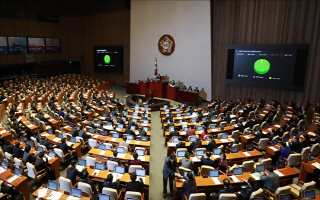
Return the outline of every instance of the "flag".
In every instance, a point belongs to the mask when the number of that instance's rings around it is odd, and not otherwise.
[[[155,64],[154,73],[154,77],[157,77],[158,72],[157,69],[157,57],[155,57]]]

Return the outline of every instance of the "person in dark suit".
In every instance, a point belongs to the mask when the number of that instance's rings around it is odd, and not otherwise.
[[[43,169],[47,169],[46,168],[48,164],[48,160],[45,156],[44,158],[44,153],[43,151],[39,153],[39,157],[35,160],[35,167],[37,171],[39,171]]]
[[[253,178],[251,177],[250,176],[248,180],[246,180],[242,178],[242,181],[246,182],[248,186],[246,189],[242,190],[240,190],[237,194],[239,200],[249,200],[252,193],[257,190],[257,187],[255,186],[255,182]]]
[[[109,160],[112,161],[119,163],[117,164],[120,165],[120,161],[118,157],[117,159],[117,155],[118,153],[115,149],[113,152],[113,156],[115,157],[110,157]]]
[[[135,136],[135,132],[131,130],[131,126],[128,126],[125,132],[125,134],[130,135],[131,135]]]
[[[82,137],[85,143],[88,139],[89,137],[90,139],[90,135],[86,134],[86,132],[84,131],[82,126],[80,126],[78,133],[78,135],[76,136]]]
[[[82,173],[82,177],[79,179],[79,183],[80,182],[86,183],[90,185],[93,193],[96,194],[98,193],[97,188],[94,186],[96,185],[93,181],[89,179],[89,175],[88,171],[84,170]]]
[[[214,161],[210,159],[211,155],[211,154],[210,152],[206,152],[201,158],[200,160],[202,164],[203,165],[212,166],[210,167],[215,167],[215,163]]]
[[[320,103],[319,102],[315,104],[317,105],[314,107],[314,110],[320,113]]]
[[[277,174],[273,173],[273,169],[274,170],[272,166],[270,166],[265,169],[265,175],[263,176],[261,176],[260,180],[265,182],[264,186],[271,192],[274,193],[279,186],[280,186],[279,181],[279,176]]]
[[[68,146],[65,140],[67,139],[63,138],[62,137],[61,142],[58,146],[57,148],[61,149],[65,155],[66,154],[68,153],[69,150],[70,152],[72,149],[72,147]]]
[[[22,160],[24,152],[20,147],[20,142],[16,142],[14,147],[13,152],[14,156],[20,159],[21,158]]]
[[[301,153],[302,149],[303,149],[303,145],[302,144],[299,140],[299,136],[294,136],[293,139],[293,141],[289,143],[289,147],[290,147],[292,151],[299,153]]]
[[[270,133],[270,136],[268,137],[270,142],[271,141],[272,141],[274,137],[276,137],[275,131],[273,128]]]
[[[256,133],[252,134],[256,137],[254,139],[256,143],[259,143],[259,141],[262,137],[263,136],[261,130],[262,129],[258,129]]]
[[[189,199],[190,194],[195,193],[197,193],[198,192],[195,179],[194,178],[191,172],[188,172],[186,177],[183,178],[187,181],[184,181],[182,187],[183,188],[187,191],[183,192],[183,194],[185,194]]]
[[[31,147],[32,146],[28,145],[25,147],[25,150],[23,156],[23,162],[26,163],[28,162],[33,163],[35,159],[35,155],[32,153],[30,153]]]
[[[146,131],[142,128],[144,127],[140,127],[139,130],[138,136],[146,136],[147,135]]]
[[[180,137],[178,138],[179,142],[176,144],[175,149],[176,150],[179,148],[185,148],[186,146],[185,142],[183,141],[182,137]]]
[[[6,140],[4,145],[3,148],[4,152],[9,152],[7,153],[13,154],[13,151],[14,147],[10,142],[10,140]]]
[[[113,181],[113,174],[109,173],[111,174],[108,174],[106,181],[103,185],[103,187],[105,187],[115,189],[118,191],[119,191],[120,185],[120,181],[118,178],[115,182],[111,182]]]
[[[135,172],[132,172],[130,175],[131,182],[127,183],[127,186],[126,191],[142,192],[141,191],[142,187],[143,189],[144,184],[142,178],[139,178],[139,181],[135,180],[137,179],[137,176]]]
[[[284,161],[285,161],[292,152],[291,148],[287,146],[288,145],[284,142],[281,142],[280,153],[280,159]]]
[[[239,132],[243,133],[244,129],[244,126],[243,125],[239,120],[235,126],[234,125],[235,129],[235,130],[239,130]]]
[[[174,176],[177,176],[178,174],[177,172],[176,174],[177,166],[176,155],[173,153],[171,153],[170,156],[165,159],[165,161],[162,173],[163,173],[163,198],[166,198],[167,196],[167,185],[168,179],[169,177],[169,182],[171,195],[173,198],[173,182]]]
[[[202,146],[202,141],[199,140],[199,138],[195,138],[197,139],[191,143],[190,146],[193,150],[195,153],[196,148],[201,148]]]
[[[302,141],[302,145],[304,148],[307,147],[311,147],[312,143],[312,140],[311,142],[310,138],[308,134],[304,134],[303,136],[305,139],[306,140]]]
[[[234,193],[234,189],[232,185],[230,183],[229,179],[225,178],[223,181],[224,187],[224,189],[219,190],[218,194],[214,193],[211,193],[211,199],[219,199],[220,194],[225,193]]]
[[[53,149],[52,145],[50,143],[46,142],[46,137],[45,136],[41,136],[41,139],[39,144],[44,146],[48,149]]]
[[[169,133],[171,134],[168,134],[172,137],[173,136],[179,136],[178,128],[176,127],[174,127],[174,130]]]
[[[208,136],[207,137],[209,142],[207,147],[207,151],[212,152],[213,152],[216,147],[217,149],[217,145],[215,141],[215,139],[214,141],[211,135],[210,135]]]
[[[76,184],[77,180],[77,176],[79,177],[83,174],[76,169],[77,161],[74,159],[72,159],[70,165],[71,165],[66,171],[66,178],[70,179],[72,183],[72,185]]]

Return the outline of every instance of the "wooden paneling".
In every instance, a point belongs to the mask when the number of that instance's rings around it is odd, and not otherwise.
[[[314,0],[272,0],[243,0],[239,1],[233,0],[211,0],[212,19],[212,97],[223,99],[234,99],[248,97],[257,100],[261,98],[268,100],[275,99],[279,101],[291,100],[304,102],[309,101],[312,103],[319,101],[320,85],[319,77],[320,73],[320,1]],[[240,86],[226,85],[225,81],[227,64],[227,44],[309,44],[309,53],[304,92],[297,92]],[[253,91],[256,95],[252,95]]]

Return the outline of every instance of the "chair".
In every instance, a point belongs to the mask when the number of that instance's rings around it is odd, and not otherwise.
[[[1,160],[5,157],[2,147],[0,145],[0,160]]]
[[[287,165],[292,167],[295,166],[299,166],[301,162],[301,154],[297,154],[299,153],[295,154],[290,154],[287,159],[283,158],[287,161]]]
[[[42,148],[44,152],[47,152],[47,150],[46,146],[42,145],[39,144],[38,146]]]
[[[104,187],[102,190],[102,194],[106,194],[110,196],[110,199],[119,200],[121,199],[122,194],[122,190],[120,190],[119,195],[116,189],[108,188]]]
[[[144,200],[144,194],[139,192],[127,191],[125,195],[125,199],[124,197],[125,200],[130,199],[140,200]]]
[[[310,190],[314,190],[316,185],[316,182],[312,181],[313,182],[304,183],[301,187],[297,186],[299,185],[293,184],[290,185],[291,189],[291,193],[295,195],[297,198],[304,199],[304,191]]]
[[[185,171],[186,172],[187,170],[187,172],[192,170],[190,170],[190,169],[182,167],[181,165],[178,169],[180,175],[183,175]]]
[[[318,144],[313,144],[311,147],[311,151],[310,149],[311,153],[315,156],[318,156],[320,145],[317,143]]]
[[[86,164],[87,166],[91,166],[95,167],[96,160],[97,159],[89,156],[87,156],[86,159]]]
[[[252,129],[253,132],[257,132],[255,131],[260,130],[260,124],[255,124]]]
[[[287,132],[284,132],[281,138],[282,139],[286,137],[288,138],[289,136],[289,131],[285,131]]]
[[[231,137],[237,142],[239,142],[239,134],[240,136],[239,130],[236,130],[232,132]]]
[[[109,171],[115,171],[115,167],[118,166],[118,163],[113,161],[108,160],[107,163],[107,167]]]
[[[76,141],[78,144],[79,142],[82,150],[87,148],[88,146],[88,144],[84,142],[83,138],[78,136],[76,136]]]
[[[223,127],[227,126],[227,122],[223,121],[219,123],[221,124],[218,126]]]
[[[43,178],[47,175],[47,171],[46,170],[48,169],[43,169],[39,171],[36,171],[35,166],[32,164],[28,162],[26,165],[27,166],[28,174],[27,172],[28,177],[34,180],[35,181],[41,180]]]
[[[14,160],[14,162],[17,168],[21,168],[19,169],[23,170],[24,174],[25,173],[27,172],[27,168],[26,167],[23,163],[22,160],[19,159],[15,157]]]
[[[109,143],[102,143],[106,146],[106,150],[112,150],[113,149],[113,145]]]
[[[268,159],[263,159],[262,158],[261,163],[255,163],[255,167],[257,165],[264,164],[265,168],[266,168],[271,165],[272,161],[272,159],[270,158],[266,158]]]
[[[198,166],[199,176],[208,176],[209,174],[209,170],[212,170],[216,169],[210,166],[204,165],[202,165],[201,168],[199,167]]]
[[[258,190],[251,193],[250,198],[251,199],[261,197],[263,193],[263,189],[262,188],[258,189]]]
[[[94,139],[89,139],[88,141],[89,145],[91,148],[95,148],[97,145],[97,141]]]
[[[206,194],[204,193],[192,193],[191,195],[190,193],[189,199],[185,194],[183,200],[206,200]]]
[[[59,190],[61,190],[67,192],[71,194],[72,183],[70,179],[63,177],[60,176],[59,179],[59,186],[60,184]]]
[[[241,166],[240,164],[239,167],[242,167],[243,168],[243,172],[252,172],[253,171],[255,162],[251,160],[249,161],[244,161]]]
[[[280,195],[285,194],[290,194],[291,187],[289,186],[286,186],[282,187],[277,188],[276,192],[275,190],[275,193],[270,192],[269,190],[265,189],[263,190],[265,191],[270,194],[270,196],[273,198],[268,197],[267,195],[263,194],[263,196],[267,199],[279,200],[280,199]]]
[[[64,154],[62,150],[57,148],[54,148],[54,152],[58,155],[59,158],[59,162],[63,163],[67,160],[65,159],[68,154],[69,156],[69,153],[65,154]]]
[[[310,154],[311,148],[310,147],[306,147],[302,149],[301,154],[301,161],[306,161],[307,163],[308,159],[308,155]]]
[[[267,138],[261,138],[259,141],[258,146],[258,150],[266,150],[266,148],[269,143],[269,139]]]
[[[10,153],[6,152],[5,151],[5,155],[4,153],[6,159],[8,163],[8,168],[13,168],[13,165],[14,161],[13,157]]]
[[[35,138],[31,136],[30,138],[33,142],[34,146],[34,148],[37,148],[39,144],[38,143],[36,139],[37,138]]]
[[[261,126],[260,126],[262,130],[266,129],[267,123],[267,121],[263,121],[265,122],[262,122]]]
[[[93,194],[92,190],[91,185],[87,184],[88,183],[78,182],[77,186],[79,190],[80,188],[82,191],[83,192],[87,194],[88,194],[89,197],[92,198],[92,194]]]
[[[144,168],[140,165],[130,165],[128,172],[130,173],[135,172],[136,172],[136,169],[142,169]]]
[[[237,200],[238,199],[236,195],[232,193],[223,193],[219,195],[219,200]]]

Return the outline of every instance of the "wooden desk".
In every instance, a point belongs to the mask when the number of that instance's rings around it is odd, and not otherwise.
[[[318,169],[314,166],[310,164],[318,162],[319,164],[320,162],[320,158],[316,157],[314,161],[310,162],[301,162],[300,170],[300,174],[298,180],[299,181],[307,182],[305,181],[307,181],[307,177],[308,173],[314,173],[314,170]]]
[[[244,135],[240,136],[240,144],[241,142],[240,150],[246,149],[246,145],[249,144],[251,144],[255,137],[256,136],[254,136],[250,134],[251,135]]]
[[[57,191],[62,193],[62,194],[60,198],[58,199],[61,200],[65,200],[70,196],[72,195],[70,195],[64,194],[64,191],[60,190]],[[49,189],[48,188],[47,193],[44,197],[41,197],[41,199],[48,199],[49,195],[54,191]],[[34,192],[31,194],[35,197],[38,197],[38,191],[44,188],[45,187],[40,186],[42,187],[40,187]],[[90,198],[88,197],[82,196],[81,200],[90,200]]]
[[[273,147],[271,146],[267,146],[266,151],[265,158],[270,158],[270,157],[279,155],[280,151],[280,149],[276,147],[271,148]],[[278,150],[273,149],[275,148]]]
[[[28,129],[32,132],[36,131],[39,127],[34,125],[23,115],[19,117],[18,120],[19,121],[20,119],[22,123],[27,127],[28,127]]]
[[[22,176],[18,178],[10,183],[6,182],[11,178],[15,175],[15,174],[11,172],[11,169],[9,169],[0,174],[0,179],[1,179],[5,182],[3,183],[7,185],[9,184],[16,187],[16,189],[21,191],[25,197],[26,200],[30,199],[30,194],[28,184],[28,178],[26,176]],[[9,176],[11,177],[8,177]]]
[[[259,151],[255,149],[252,151],[246,151],[244,152],[240,151],[237,153],[232,153],[226,154],[226,159],[228,160],[229,164],[229,165],[238,164],[242,164],[243,161],[248,160],[253,160],[258,161],[259,157],[263,156],[263,154]],[[250,156],[245,154],[245,152],[249,153],[250,155]]]

